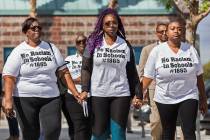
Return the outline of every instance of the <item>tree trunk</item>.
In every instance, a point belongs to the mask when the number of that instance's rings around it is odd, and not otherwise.
[[[36,17],[37,16],[36,5],[36,0],[30,0],[30,3],[31,7],[29,16],[32,17]]]
[[[186,21],[186,40],[190,43],[194,45],[195,41],[196,34],[195,27],[192,22],[192,20],[191,22],[188,18]]]

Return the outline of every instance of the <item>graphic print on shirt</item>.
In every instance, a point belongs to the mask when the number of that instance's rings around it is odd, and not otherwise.
[[[20,55],[22,59],[23,64],[29,64],[30,67],[43,67],[47,66],[47,62],[52,61],[51,55],[52,55],[50,51],[45,51],[42,50],[38,51],[33,51],[21,53]]]
[[[187,73],[188,71],[188,69],[186,68],[193,67],[192,59],[189,57],[178,57],[180,58],[174,57],[163,57],[162,59],[161,57],[161,61],[163,65],[164,70],[165,69],[170,69],[169,72],[171,74],[176,73],[174,74],[179,73]]]
[[[124,59],[126,58],[126,54],[125,50],[114,49],[108,48],[98,48],[96,52],[97,54],[96,53],[96,58],[102,58],[102,62],[105,63],[119,63],[123,60],[121,59]]]
[[[70,72],[73,79],[75,79],[81,76],[82,59],[82,57],[78,54],[74,54],[76,55],[68,56],[65,60],[66,62],[70,62],[67,64],[67,66]]]

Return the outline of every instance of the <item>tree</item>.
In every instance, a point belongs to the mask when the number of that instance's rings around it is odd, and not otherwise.
[[[108,4],[108,8],[115,9],[118,7],[118,0],[109,0]]]
[[[29,16],[32,17],[36,17],[37,16],[36,5],[36,0],[30,0],[30,5],[31,7]]]
[[[186,23],[186,39],[187,41],[195,46],[196,34],[197,27],[200,21],[210,13],[210,0],[160,0],[164,5],[165,3],[166,8],[169,9],[173,7],[178,16],[182,18]]]

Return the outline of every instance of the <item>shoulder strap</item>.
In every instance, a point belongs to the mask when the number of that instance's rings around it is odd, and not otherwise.
[[[56,65],[57,63],[57,61],[53,50],[52,45],[48,42],[46,43],[48,43],[53,54],[55,59]]]

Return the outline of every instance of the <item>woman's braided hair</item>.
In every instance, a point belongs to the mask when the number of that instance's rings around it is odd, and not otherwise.
[[[103,36],[103,20],[106,15],[110,14],[114,15],[117,19],[118,23],[118,28],[117,35],[124,39],[126,38],[125,36],[125,32],[124,27],[120,18],[116,10],[110,8],[106,8],[108,9],[103,10],[99,15],[93,32],[90,35],[87,40],[87,47],[89,48],[90,54],[94,54],[93,53],[95,49],[95,48],[99,48],[102,44]]]

